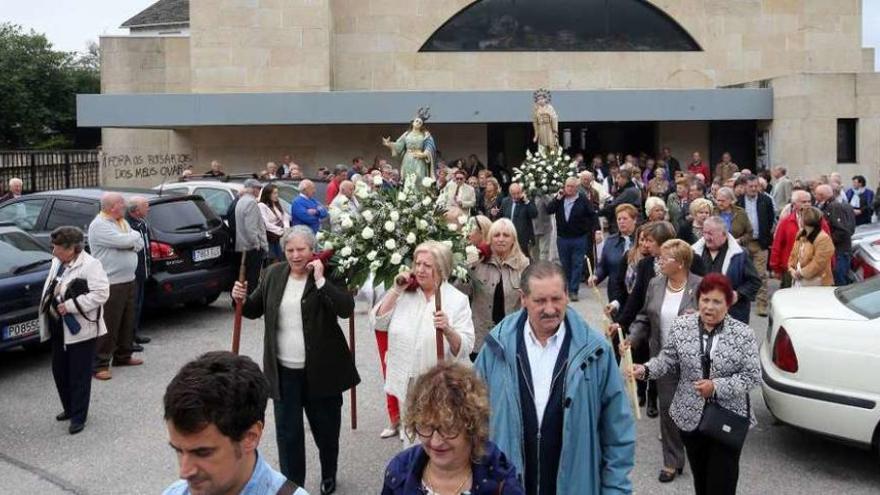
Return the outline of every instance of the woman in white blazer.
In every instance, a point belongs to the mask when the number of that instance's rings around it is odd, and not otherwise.
[[[40,309],[40,331],[41,341],[52,340],[52,372],[64,410],[55,417],[59,421],[70,420],[69,434],[77,434],[84,428],[88,412],[92,374],[96,349],[97,338],[107,333],[101,309],[109,296],[109,284],[106,273],[100,261],[83,251],[83,233],[79,228],[66,226],[55,229],[51,234],[51,242],[54,256],[48,277],[44,286]],[[71,286],[84,294],[71,294]],[[87,285],[88,292],[82,290]]]

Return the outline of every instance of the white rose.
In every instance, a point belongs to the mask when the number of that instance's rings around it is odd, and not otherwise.
[[[369,227],[365,227],[361,235],[363,239],[368,240],[373,238],[374,236],[374,231]]]
[[[391,257],[390,258],[390,262],[394,265],[399,265],[402,261],[402,256],[398,253],[393,253]]]
[[[406,242],[409,244],[413,244],[416,242],[417,238],[415,233],[411,232],[407,235],[406,240]]]
[[[343,229],[349,229],[353,227],[353,222],[350,217],[346,217],[342,219],[341,225]]]
[[[374,250],[372,251],[370,251],[366,256],[369,261],[374,261],[376,258],[378,253]]]
[[[431,198],[429,197],[425,197],[424,199],[423,197],[422,204],[425,206],[429,206],[432,202]]]
[[[407,197],[405,193],[404,192],[400,192],[397,196],[398,201],[406,201],[407,199]]]
[[[395,223],[389,220],[384,223],[384,227],[385,231],[390,232],[394,232],[395,228]]]
[[[347,246],[345,246],[339,251],[340,256],[347,257],[351,255],[352,251],[351,247]]]
[[[326,250],[332,250],[334,246],[333,245],[331,242],[327,241],[328,242],[323,243],[323,249]]]
[[[347,204],[349,200],[348,199],[347,197],[343,195],[338,195],[341,197],[340,200],[341,204],[343,204],[343,205]]]
[[[399,221],[400,216],[398,212],[396,211],[392,211],[389,216],[391,221],[395,222]]]
[[[379,269],[382,265],[381,261],[375,260],[377,261],[373,261],[370,263],[370,267],[371,271],[375,271]]]
[[[384,244],[385,248],[389,250],[393,250],[397,247],[396,243],[394,239],[388,239]]]
[[[459,226],[458,224],[452,223],[448,223],[447,226],[448,230],[454,232],[458,230]]]
[[[450,240],[445,240],[441,242],[443,244],[449,248],[451,249],[453,246],[453,242]]]
[[[379,186],[383,185],[383,181],[382,177],[377,175],[373,177],[373,183],[375,186]]]
[[[428,223],[426,220],[420,219],[418,221],[418,228],[421,230],[426,230],[428,227]]]
[[[325,238],[325,234],[323,231],[319,231],[316,235],[316,240],[319,241],[323,240]]]
[[[368,222],[372,222],[374,218],[374,213],[370,210],[365,210],[362,214],[363,218]]]
[[[466,259],[467,263],[471,264],[476,263],[479,259],[479,251],[476,247],[472,245],[468,245],[465,249],[466,255]]]
[[[428,188],[426,187],[430,187],[433,183],[434,182],[433,178],[429,177],[424,177],[426,178],[423,178],[421,183],[423,187]]]

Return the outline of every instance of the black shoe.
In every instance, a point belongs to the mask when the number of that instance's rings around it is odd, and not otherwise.
[[[80,433],[84,428],[84,424],[82,423],[72,423],[69,427],[69,432],[72,436],[73,435]]]
[[[656,404],[649,404],[646,409],[646,415],[650,418],[656,418],[659,414]]]
[[[147,344],[151,342],[151,338],[150,337],[140,336],[135,336],[134,341],[137,344]]]
[[[142,352],[144,351],[144,347],[141,345],[137,343],[133,343],[135,344],[132,344],[132,352]]]
[[[679,468],[673,471],[670,471],[665,468],[659,472],[658,480],[662,483],[667,483],[673,481],[677,475],[682,474],[684,468]]]
[[[638,402],[639,406],[640,407],[644,407],[646,402],[646,400],[644,396],[639,396]]]
[[[334,493],[336,489],[336,482],[335,478],[328,478],[321,481],[320,490],[321,495],[328,495]]]
[[[55,416],[56,421],[65,421],[70,420],[70,416],[67,412],[63,412]]]

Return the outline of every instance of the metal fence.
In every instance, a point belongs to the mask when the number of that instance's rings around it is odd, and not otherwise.
[[[97,150],[67,150],[63,151],[0,151],[0,179],[3,185],[1,189],[5,190],[9,179],[16,177],[21,178],[24,184],[23,188],[25,192],[32,192],[80,187],[91,187],[99,185],[99,155]]]

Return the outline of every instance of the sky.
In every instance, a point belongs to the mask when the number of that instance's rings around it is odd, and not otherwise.
[[[154,0],[0,0],[0,22],[11,22],[44,34],[59,49],[67,51],[84,51],[88,41],[95,40],[101,35],[127,34],[127,30],[118,29],[119,25],[151,4]],[[875,69],[880,69],[880,0],[863,0],[863,46],[875,47]]]

